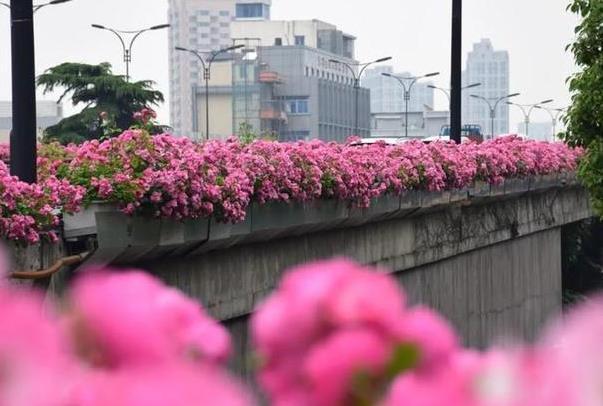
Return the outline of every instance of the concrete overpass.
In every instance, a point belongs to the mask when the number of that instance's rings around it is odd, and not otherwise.
[[[532,339],[548,319],[561,311],[562,295],[561,272],[561,235],[564,226],[592,217],[588,195],[572,174],[510,181],[496,187],[480,183],[467,190],[435,193],[411,192],[399,197],[392,196],[379,199],[367,210],[350,209],[333,201],[303,204],[274,204],[262,207],[253,206],[244,224],[226,225],[204,220],[181,223],[128,217],[114,210],[96,212],[98,248],[90,261],[104,264],[143,268],[202,302],[212,315],[224,322],[232,332],[236,350],[235,367],[242,371],[249,371],[247,321],[255,306],[272,291],[286,268],[306,262],[336,256],[346,256],[365,264],[377,265],[390,271],[405,288],[411,302],[425,304],[439,311],[453,323],[469,346],[482,347],[503,336]],[[55,289],[62,285],[64,276],[56,275],[50,286]]]

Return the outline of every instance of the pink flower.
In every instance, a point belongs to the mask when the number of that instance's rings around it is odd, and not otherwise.
[[[383,372],[391,357],[391,343],[387,337],[365,328],[345,330],[335,333],[318,344],[310,351],[302,367],[308,383],[308,392],[312,395],[310,404],[327,406],[334,405],[354,404],[354,394],[349,390],[356,379],[364,379],[369,385],[373,380],[377,381],[383,376]]]
[[[404,296],[393,279],[384,273],[343,260],[335,260],[312,264],[294,269],[287,274],[278,289],[258,310],[252,320],[252,338],[262,362],[259,381],[275,404],[300,404],[332,405],[347,404],[353,399],[378,400],[380,393],[372,392],[366,393],[366,389],[386,383],[393,378],[390,364],[402,369],[422,366],[412,359],[405,358],[404,366],[395,361],[401,348],[418,353],[419,359],[425,354],[422,369],[435,368],[435,360],[445,362],[455,348],[455,340],[447,326],[431,315],[417,311],[409,316],[409,326],[405,329],[407,313],[404,307]],[[428,327],[428,332],[416,331],[423,326]],[[364,379],[359,387],[358,376]]]
[[[157,366],[150,365],[143,368],[128,368],[109,373],[102,371],[96,371],[89,374],[78,388],[74,392],[71,399],[72,404],[80,406],[162,406],[171,405],[175,406],[198,405],[237,406],[247,406],[255,404],[250,394],[240,384],[220,370],[206,366],[193,366],[177,363]]]
[[[80,340],[76,340],[83,354],[89,357],[93,363],[115,368],[127,365],[155,365],[159,363],[182,359],[211,364],[224,364],[230,353],[230,340],[225,330],[205,314],[200,305],[184,296],[176,290],[166,287],[150,276],[141,272],[109,273],[93,271],[78,281],[71,293],[71,298],[75,311],[71,320],[72,327]]]
[[[0,378],[0,404],[15,406],[59,406],[67,404],[67,398],[78,372],[69,354],[69,350],[53,315],[44,310],[44,306],[40,297],[27,291],[12,291],[3,285],[0,289],[0,363],[2,371]]]

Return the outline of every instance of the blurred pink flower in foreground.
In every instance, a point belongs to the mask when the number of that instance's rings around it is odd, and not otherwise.
[[[407,369],[423,367],[436,367],[435,360],[444,363],[456,348],[455,336],[446,324],[430,312],[405,308],[404,296],[392,277],[344,260],[336,260],[312,264],[295,269],[285,276],[279,288],[259,309],[252,321],[252,337],[262,363],[258,379],[273,402],[280,405],[346,405],[364,401],[373,402],[380,398],[382,389],[397,374]],[[362,393],[353,392],[354,384],[370,389]]]
[[[481,352],[461,348],[453,331],[438,314],[424,307],[409,307],[394,278],[381,271],[341,259],[310,264],[293,269],[251,319],[252,338],[260,360],[258,378],[271,404],[289,406],[367,406],[596,406],[603,404],[603,298],[594,299],[555,324],[538,344],[494,348]],[[72,286],[62,314],[55,315],[39,295],[0,282],[0,406],[186,406],[193,405],[246,406],[255,404],[250,392],[226,372],[224,366],[232,348],[226,330],[208,316],[197,303],[142,271],[114,271],[90,269]],[[0,252],[0,275],[5,275],[5,263]]]
[[[76,283],[71,293],[73,312],[71,319],[72,328],[84,339],[82,350],[93,357],[92,361],[105,366],[116,367],[123,365],[153,364],[181,359],[188,359],[210,364],[224,364],[230,355],[230,339],[225,329],[204,313],[199,304],[186,297],[178,291],[164,286],[157,280],[143,272],[131,272],[109,273],[92,271]]]

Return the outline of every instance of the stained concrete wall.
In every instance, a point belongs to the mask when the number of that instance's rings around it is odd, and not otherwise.
[[[232,332],[236,350],[235,368],[241,371],[249,370],[247,319],[253,310],[276,286],[284,270],[292,266],[314,260],[338,256],[350,257],[362,263],[381,266],[391,271],[406,288],[412,302],[426,304],[440,311],[451,320],[467,344],[478,347],[487,346],[497,337],[511,335],[531,340],[548,318],[557,314],[561,307],[561,226],[592,217],[587,193],[579,186],[568,186],[518,194],[504,194],[472,199],[366,222],[360,221],[354,225],[298,235],[280,236],[271,240],[236,244],[230,247],[207,252],[198,257],[171,258],[139,264],[191,296],[199,299],[213,316],[224,322]]]
[[[561,229],[556,228],[474,251],[442,261],[395,274],[407,293],[410,302],[426,304],[443,314],[463,336],[465,344],[474,347],[482,347],[499,339],[520,337],[530,340],[536,337],[544,324],[551,318],[560,314],[562,293],[561,266]]]

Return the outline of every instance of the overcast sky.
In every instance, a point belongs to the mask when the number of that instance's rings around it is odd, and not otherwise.
[[[448,88],[450,67],[450,0],[273,0],[272,19],[320,19],[337,25],[344,31],[357,36],[357,57],[362,61],[389,55],[394,57],[393,63],[398,70],[418,74],[440,70],[441,74],[436,83]],[[570,102],[565,80],[574,70],[572,55],[565,52],[565,46],[572,41],[576,18],[564,10],[569,0],[464,0],[464,55],[479,38],[490,38],[495,48],[508,50],[510,54],[511,90],[523,93],[516,102],[530,103],[550,98],[556,99],[554,107],[564,107]],[[110,33],[89,28],[92,22],[122,29],[137,29],[167,22],[167,0],[73,0],[72,3],[45,8],[36,14],[37,73],[64,61],[95,63],[109,61],[117,72],[124,72],[120,44]],[[132,73],[133,79],[151,79],[157,82],[159,90],[168,95],[168,83],[167,32],[150,32],[138,40],[134,50]],[[10,100],[10,29],[8,8],[0,7],[0,100]],[[161,119],[167,122],[169,115],[167,103],[159,109]],[[521,120],[520,114],[512,109],[511,129]],[[546,113],[536,111],[532,121],[547,121]],[[437,94],[436,108],[445,108],[444,96]],[[42,99],[53,99],[48,95]]]

